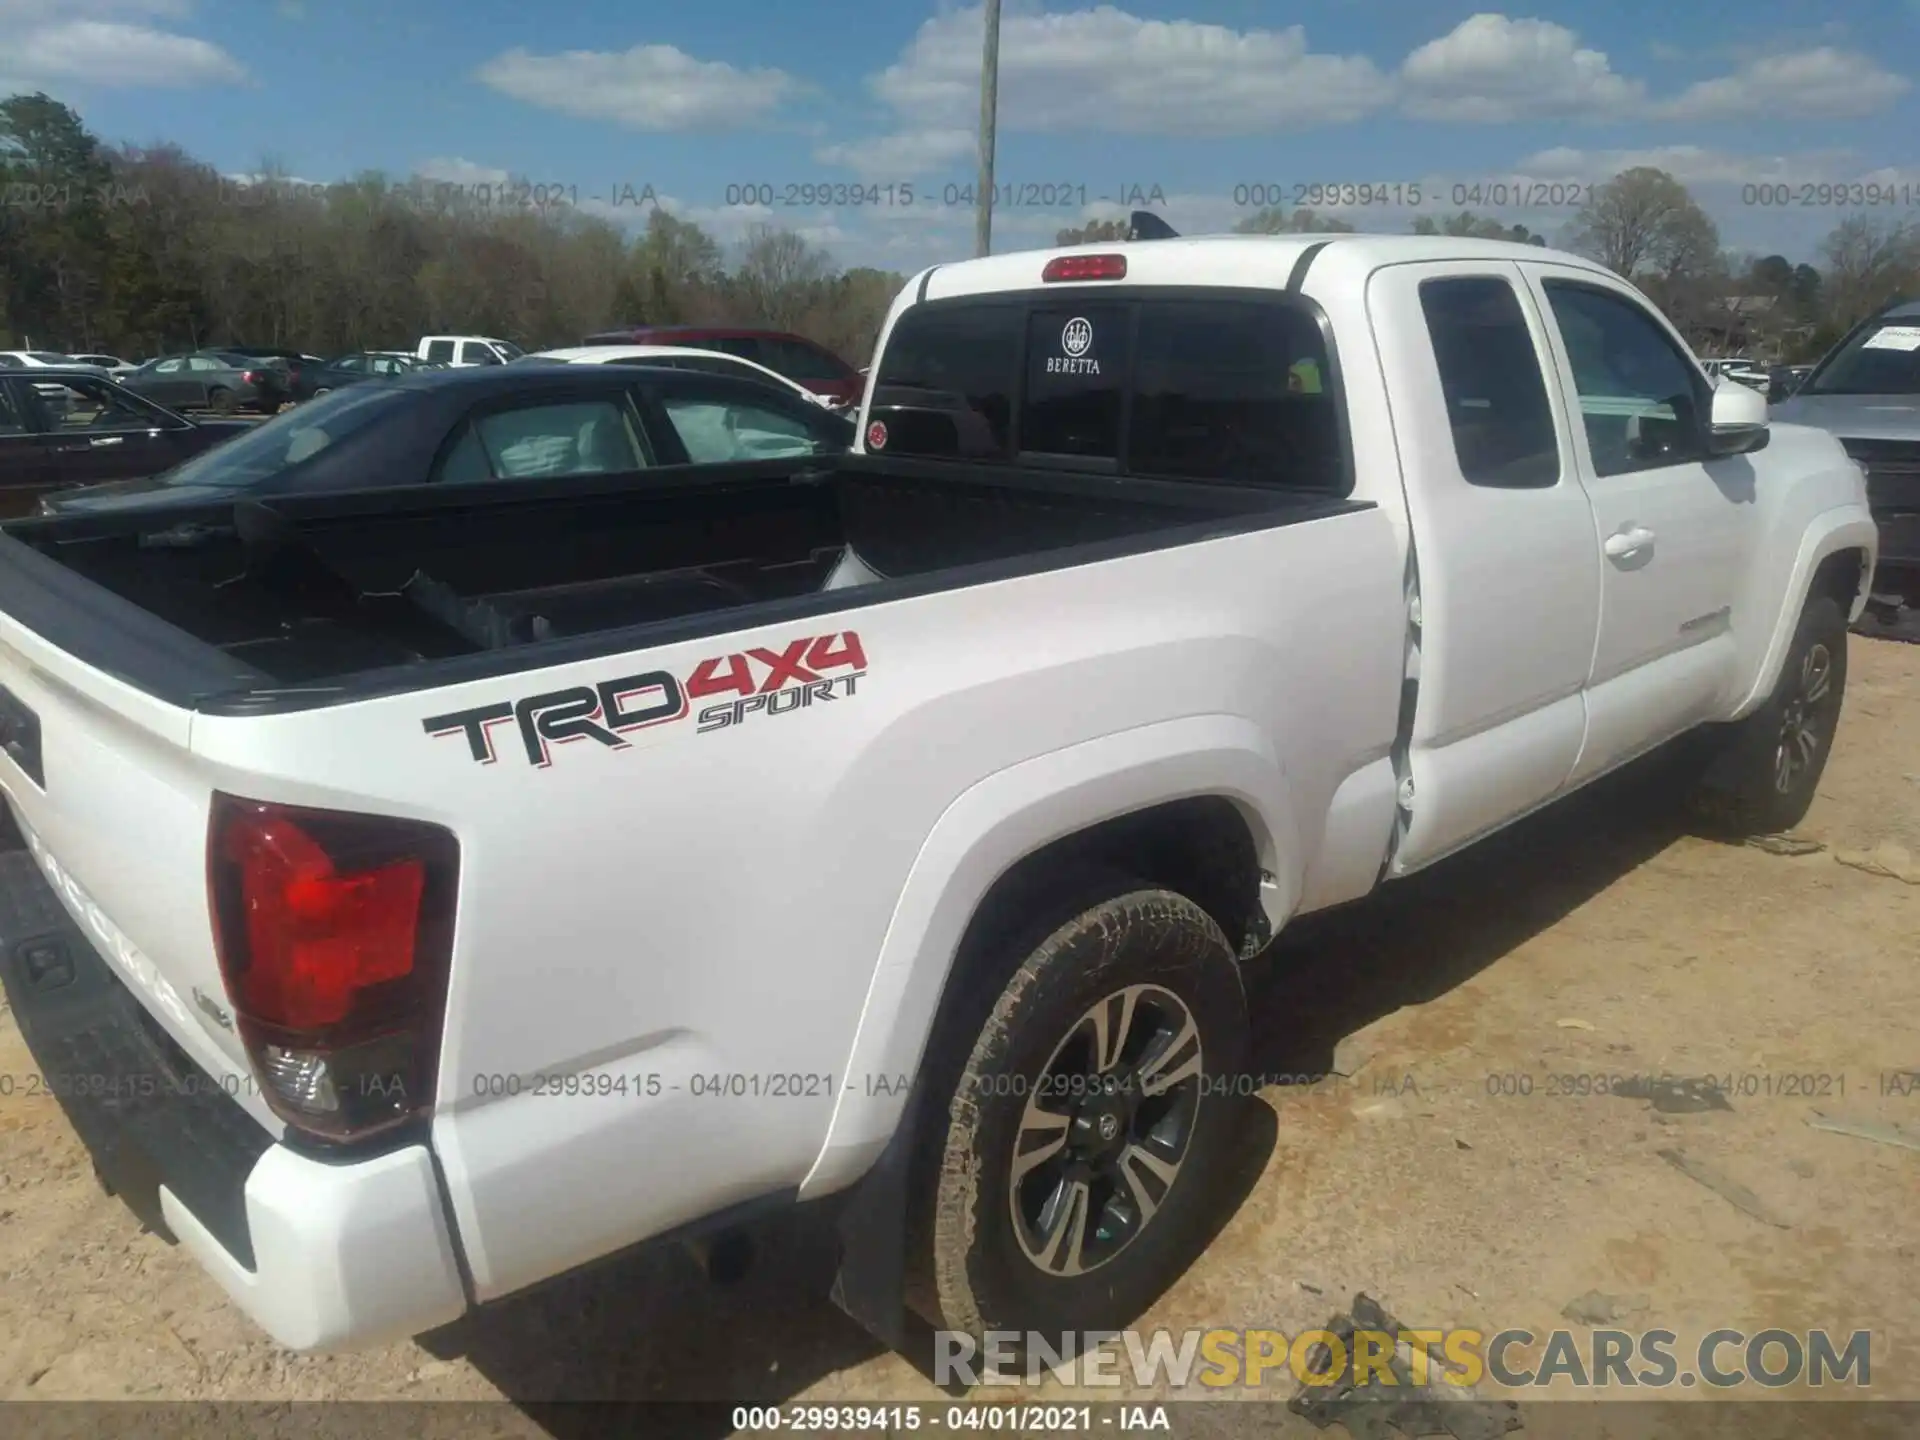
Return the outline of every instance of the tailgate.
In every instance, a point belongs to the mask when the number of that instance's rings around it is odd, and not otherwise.
[[[32,855],[67,909],[149,1014],[209,1075],[277,1135],[282,1127],[258,1097],[244,1051],[234,1031],[213,945],[204,860],[212,783],[196,773],[188,750],[193,716],[77,660],[24,626],[9,609],[0,613],[0,783]]]

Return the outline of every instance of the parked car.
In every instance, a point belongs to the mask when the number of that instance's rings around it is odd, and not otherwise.
[[[1769,424],[1763,396],[1707,381],[1659,310],[1600,264],[1537,247],[1464,238],[1347,235],[1150,241],[960,261],[916,276],[886,317],[861,452],[681,471],[320,496],[16,523],[0,536],[0,779],[29,848],[1,859],[0,967],[23,1038],[47,1073],[82,1043],[96,1082],[61,1097],[121,1194],[156,1193],[167,1228],[281,1345],[323,1348],[409,1335],[649,1238],[840,1193],[843,1262],[835,1299],[889,1343],[904,1344],[910,1299],[939,1330],[1118,1332],[1195,1259],[1232,1188],[1252,1043],[1241,965],[1293,920],[1412,874],[1696,726],[1702,781],[1728,826],[1771,832],[1798,821],[1819,785],[1846,685],[1847,615],[1863,603],[1876,540],[1857,466],[1821,431]],[[744,387],[745,381],[625,367],[519,367],[338,391],[321,406],[458,418],[457,464],[484,479],[516,448],[566,454],[591,424],[615,469],[644,445],[632,411],[572,385]],[[936,405],[972,411],[994,439],[984,454],[956,457]],[[481,397],[544,413],[501,421]]]
[[[151,476],[251,429],[247,422],[190,418],[148,401],[88,369],[39,367],[30,381],[25,374],[0,371],[0,516],[9,517],[30,513],[51,493],[67,488]]]
[[[372,380],[391,379],[423,369],[427,363],[408,356],[385,352],[362,351],[345,354],[306,367],[293,379],[289,398],[296,402],[303,402],[346,386]]]
[[[1816,426],[1834,435],[1866,472],[1869,498],[1880,534],[1879,571],[1874,588],[1888,596],[1890,607],[1920,608],[1920,301],[1895,305],[1856,326],[1816,366],[1799,388],[1777,408],[1778,418],[1796,424]]]
[[[95,374],[104,375],[108,373],[104,367],[82,362],[72,357],[55,352],[39,351],[0,351],[0,369],[40,369],[57,368],[70,370],[81,369]]]
[[[375,487],[465,484],[534,477],[557,479],[666,467],[843,453],[853,444],[852,421],[758,382],[655,368],[550,366],[421,371],[377,384],[336,389],[254,428],[232,444],[149,479],[61,493],[44,501],[44,513],[66,514]]]
[[[859,404],[863,386],[861,374],[829,350],[800,336],[782,332],[740,328],[639,326],[587,336],[583,346],[632,345],[683,347],[726,353],[766,367],[845,408]]]
[[[1744,358],[1713,358],[1702,361],[1702,366],[1710,378],[1727,378],[1754,389],[1766,392],[1770,384],[1770,375],[1766,368],[1751,360]]]
[[[441,336],[424,336],[418,341],[414,354],[415,358],[457,368],[506,364],[519,358],[525,353],[520,347],[507,341],[481,336]]]
[[[1770,404],[1777,404],[1794,394],[1814,368],[1809,365],[1780,365],[1770,367],[1767,391]]]
[[[545,351],[523,357],[512,363],[557,362],[580,364],[639,364],[717,374],[733,375],[772,385],[830,410],[843,408],[834,398],[812,390],[756,362],[721,352],[671,346],[594,345]]]
[[[292,381],[287,369],[256,357],[225,350],[206,350],[153,360],[120,377],[120,383],[137,394],[177,409],[209,409],[223,414],[249,409],[272,414],[288,397]]]
[[[277,364],[287,372],[289,392],[300,385],[306,372],[326,364],[322,358],[287,348],[230,345],[219,347],[226,353],[254,360],[261,360]]]
[[[112,355],[102,354],[81,354],[71,357],[73,363],[101,370],[111,375],[116,375],[134,370],[138,367],[133,363]]]

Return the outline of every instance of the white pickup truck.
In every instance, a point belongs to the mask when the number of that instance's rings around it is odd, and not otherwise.
[[[1234,1144],[1247,1016],[1240,969],[1283,925],[1428,865],[1686,731],[1708,739],[1701,780],[1725,819],[1771,831],[1805,811],[1836,731],[1848,633],[1876,554],[1861,472],[1825,432],[1776,425],[1747,386],[1711,386],[1674,331],[1629,285],[1574,256],[1472,238],[1169,238],[936,266],[908,285],[887,319],[854,456],[496,486],[482,499],[415,489],[19,523],[0,541],[0,780],[28,847],[0,859],[0,956],[18,1022],[114,1186],[142,1195],[241,1307],[287,1347],[336,1347],[413,1333],[644,1239],[736,1222],[759,1208],[844,1192],[841,1304],[896,1342],[911,1310],[958,1332],[1117,1329],[1139,1313],[1203,1245]]]

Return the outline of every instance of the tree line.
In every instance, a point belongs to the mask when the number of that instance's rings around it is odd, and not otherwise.
[[[787,230],[759,225],[731,250],[698,225],[653,206],[640,233],[564,205],[504,207],[457,188],[370,174],[330,187],[297,186],[269,175],[241,185],[175,147],[111,146],[89,132],[72,109],[38,93],[0,100],[0,339],[13,346],[143,356],[222,343],[288,346],[318,353],[409,347],[423,333],[489,333],[535,348],[577,343],[585,334],[623,324],[742,324],[796,331],[863,365],[904,277],[874,268],[840,269],[828,252]],[[1553,242],[1597,259],[1646,290],[1702,354],[1743,351],[1779,361],[1813,360],[1854,323],[1898,296],[1920,294],[1920,224],[1862,214],[1843,218],[1819,246],[1818,265],[1727,251],[1712,220],[1673,175],[1643,166],[1601,184]],[[1477,236],[1546,245],[1548,236],[1469,211],[1414,220],[1414,233]],[[1306,209],[1268,209],[1239,221],[1240,233],[1353,232],[1351,221]],[[1060,244],[1124,238],[1126,221],[1108,220],[1058,232]]]
[[[1593,258],[1634,283],[1660,306],[1700,354],[1745,352],[1783,364],[1816,360],[1853,325],[1900,297],[1920,297],[1920,223],[1861,213],[1843,218],[1819,245],[1820,266],[1791,262],[1785,256],[1740,254],[1723,248],[1717,227],[1680,180],[1656,167],[1638,167],[1621,172],[1596,190],[1552,243]],[[1414,234],[1464,236],[1546,246],[1549,237],[1470,210],[1437,217],[1418,216],[1409,227]],[[1356,226],[1336,216],[1304,209],[1261,209],[1234,225],[1238,233],[1356,233]],[[1106,220],[1058,232],[1060,245],[1124,239],[1127,221]]]
[[[873,269],[840,269],[828,253],[788,230],[758,226],[731,252],[704,229],[652,205],[640,234],[563,205],[507,207],[453,187],[370,174],[324,189],[265,176],[240,184],[173,147],[112,146],[93,136],[70,108],[37,93],[0,100],[0,338],[15,347],[145,356],[224,343],[283,346],[328,355],[351,350],[409,348],[424,333],[475,333],[505,337],[531,349],[576,344],[588,333],[628,323],[767,326],[804,335],[863,365],[904,277]]]

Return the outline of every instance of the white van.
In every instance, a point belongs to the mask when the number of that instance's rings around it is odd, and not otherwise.
[[[463,335],[437,335],[420,338],[414,355],[421,361],[457,367],[504,364],[522,356],[525,352],[511,342],[488,337]]]

